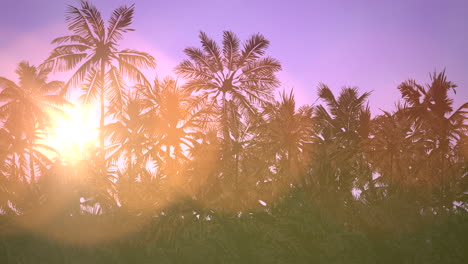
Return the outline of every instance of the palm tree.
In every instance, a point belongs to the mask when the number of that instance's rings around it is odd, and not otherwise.
[[[153,143],[150,150],[151,157],[159,163],[162,167],[158,168],[169,174],[171,179],[175,181],[181,181],[178,178],[183,170],[183,165],[188,162],[188,150],[192,148],[200,136],[200,132],[206,123],[206,111],[197,107],[194,103],[197,97],[192,95],[189,91],[180,88],[175,80],[167,78],[163,81],[155,80],[153,86],[142,86],[138,87],[139,95],[143,109],[141,117],[143,121],[143,129]]]
[[[136,92],[134,92],[127,101],[125,105],[120,119],[112,123],[106,125],[104,130],[106,137],[110,139],[111,145],[107,147],[107,152],[109,152],[108,161],[111,164],[116,164],[121,158],[124,163],[123,165],[132,173],[134,167],[143,167],[149,160],[148,150],[151,143],[148,138],[148,135],[144,133],[144,125],[142,116],[143,108],[142,101],[138,96]]]
[[[45,68],[51,68],[63,71],[71,70],[79,66],[65,86],[64,93],[71,86],[75,86],[85,80],[87,81],[82,88],[83,94],[81,98],[84,103],[90,103],[98,98],[100,105],[100,144],[101,152],[104,148],[104,142],[105,100],[107,99],[119,109],[123,108],[126,99],[124,77],[139,83],[149,83],[139,69],[142,68],[155,68],[155,59],[147,53],[130,49],[118,50],[118,41],[123,38],[123,34],[134,30],[129,27],[133,20],[134,6],[122,6],[114,10],[109,20],[106,28],[100,13],[94,6],[86,1],[81,1],[81,7],[68,6],[67,17],[68,28],[74,34],[53,39],[52,44],[58,45],[42,65]]]
[[[264,109],[263,114],[266,122],[260,126],[259,138],[264,150],[263,152],[268,155],[267,160],[272,160],[278,174],[283,175],[291,182],[287,183],[297,183],[298,176],[304,173],[305,165],[309,162],[308,159],[311,150],[312,140],[312,121],[313,107],[306,105],[297,109],[293,91],[288,94],[285,92],[281,93],[280,101],[268,104]]]
[[[259,34],[252,35],[244,44],[241,50],[239,38],[232,32],[225,30],[223,34],[222,51],[215,41],[209,38],[203,31],[199,35],[203,49],[192,47],[187,48],[183,51],[190,58],[185,60],[176,67],[176,72],[182,76],[189,79],[183,87],[189,91],[199,95],[199,104],[210,109],[214,113],[218,123],[221,127],[222,134],[226,144],[231,140],[231,132],[227,123],[240,122],[240,120],[228,120],[231,111],[238,112],[237,118],[256,118],[258,106],[270,101],[273,97],[272,90],[280,85],[275,75],[281,68],[279,61],[270,57],[263,57],[269,45],[269,41]]]
[[[437,74],[435,71],[430,77],[431,83],[424,87],[413,80],[409,80],[404,82],[398,86],[403,98],[408,105],[406,113],[414,122],[414,126],[417,126],[424,134],[422,137],[426,143],[427,162],[425,167],[427,176],[432,176],[426,181],[433,186],[442,185],[442,195],[444,196],[448,194],[449,185],[453,182],[452,171],[456,162],[453,151],[454,148],[468,132],[468,127],[466,124],[466,120],[468,113],[468,102],[461,105],[457,110],[453,111],[453,101],[448,94],[451,89],[454,93],[457,87],[453,82],[447,81],[445,70]],[[449,204],[453,201],[446,201]]]
[[[323,105],[317,105],[314,120],[314,135],[313,139],[314,159],[312,168],[313,178],[317,181],[316,185],[321,187],[320,191],[333,192],[349,197],[351,193],[353,185],[361,178],[368,179],[373,176],[365,160],[363,152],[363,144],[369,135],[370,115],[369,107],[365,105],[366,101],[370,94],[367,92],[359,96],[357,88],[343,88],[337,99],[332,92],[327,86],[322,84],[318,90],[319,98],[323,100],[328,107],[328,112]]]
[[[16,70],[19,80],[18,84],[4,77],[0,77],[0,87],[4,89],[0,93],[0,102],[4,102],[0,107],[0,120],[4,120],[4,128],[6,128],[15,140],[25,141],[28,147],[29,159],[30,178],[31,182],[35,182],[35,164],[45,157],[35,148],[39,146],[37,141],[39,130],[44,129],[50,118],[50,111],[61,112],[59,106],[68,103],[62,96],[56,93],[63,87],[63,82],[57,81],[47,82],[47,77],[51,70],[39,69],[26,62],[20,62]],[[41,147],[47,147],[42,144]]]
[[[17,187],[27,182],[26,174],[21,171],[28,171],[27,156],[27,144],[22,140],[16,140],[12,134],[6,128],[1,128],[0,131],[0,211],[4,214],[9,214],[14,213],[16,199],[15,194],[17,191]]]
[[[145,212],[155,205],[156,200],[154,196],[161,195],[158,191],[158,186],[155,182],[159,183],[159,173],[152,173],[147,168],[149,162],[152,162],[149,151],[155,140],[149,138],[147,133],[145,133],[145,125],[143,116],[142,116],[144,109],[141,98],[135,90],[129,97],[124,107],[124,111],[118,120],[105,126],[105,134],[112,144],[105,149],[109,153],[107,160],[108,164],[120,166],[117,172],[117,181],[115,186],[118,200],[122,209],[136,213]]]
[[[382,188],[364,191],[362,194],[363,198],[367,192],[381,190],[380,194],[392,194],[398,189],[394,188],[403,185],[409,187],[419,183],[418,180],[425,172],[421,170],[419,165],[425,160],[426,143],[421,128],[416,127],[413,120],[406,114],[407,110],[405,106],[398,105],[398,110],[392,113],[385,111],[371,121],[370,132],[372,136],[367,142],[365,151],[368,159],[376,173],[381,177],[375,178],[373,186],[378,185]]]
[[[191,186],[191,196],[195,198],[197,201],[201,201],[207,204],[212,204],[215,199],[219,197],[222,190],[219,179],[219,176],[221,172],[221,161],[222,163],[220,152],[221,140],[218,135],[218,131],[214,128],[205,129],[204,133],[200,135],[199,140],[195,141],[193,147],[188,150],[191,159],[187,167],[184,172],[187,177],[188,186]]]

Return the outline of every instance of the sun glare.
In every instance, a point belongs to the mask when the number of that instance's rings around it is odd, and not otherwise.
[[[63,108],[64,114],[54,114],[51,128],[47,135],[46,140],[47,144],[57,150],[60,157],[69,160],[81,159],[85,153],[85,151],[97,145],[98,137],[98,129],[97,129],[99,122],[98,115],[93,107],[89,106],[84,106],[76,105]]]

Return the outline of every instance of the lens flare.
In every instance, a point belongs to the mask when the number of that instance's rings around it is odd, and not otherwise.
[[[83,158],[83,156],[88,149],[96,146],[99,132],[97,128],[99,123],[99,116],[93,106],[89,105],[86,106],[80,105],[64,107],[63,113],[57,114],[58,113],[52,114],[52,123],[46,137],[46,144],[50,146],[56,150],[61,158],[67,160],[78,160]]]

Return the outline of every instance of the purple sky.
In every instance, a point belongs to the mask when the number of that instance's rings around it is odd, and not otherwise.
[[[281,60],[283,68],[280,78],[285,89],[295,88],[296,98],[299,104],[312,104],[316,99],[316,88],[321,81],[338,93],[342,86],[358,86],[362,92],[374,90],[370,100],[374,115],[381,108],[387,110],[394,109],[394,103],[399,99],[398,84],[410,77],[423,84],[429,82],[429,72],[446,68],[448,78],[459,86],[455,100],[456,107],[468,100],[468,0],[431,1],[425,0],[405,0],[381,1],[377,0],[309,1],[255,1],[251,0],[209,1],[178,1],[134,0],[98,1],[93,1],[107,19],[114,8],[124,4],[136,3],[136,12],[133,27],[137,30],[128,34],[122,44],[122,48],[133,48],[152,53],[158,61],[158,67],[147,75],[152,80],[156,73],[161,77],[171,74],[174,66],[184,58],[183,49],[189,46],[199,46],[198,31],[202,30],[219,41],[223,30],[233,30],[244,40],[251,34],[261,32],[272,42],[267,54]],[[36,65],[46,58],[52,47],[49,43],[55,37],[67,34],[65,12],[67,4],[77,4],[77,1],[50,0],[46,1],[30,0],[16,0],[3,2],[0,15],[0,76],[15,78],[14,70],[18,61],[27,60]]]

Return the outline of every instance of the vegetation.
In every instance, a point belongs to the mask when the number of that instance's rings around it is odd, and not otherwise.
[[[16,71],[19,83],[0,77],[0,263],[253,263],[463,263],[467,261],[468,211],[468,102],[454,110],[452,97],[458,87],[447,79],[445,71],[430,75],[430,83],[424,86],[409,79],[397,87],[403,97],[395,110],[371,114],[368,104],[369,92],[362,93],[355,87],[345,87],[336,96],[326,84],[319,84],[317,95],[322,104],[297,106],[293,91],[274,94],[280,83],[275,74],[282,69],[279,61],[266,55],[269,41],[259,33],[242,43],[233,32],[224,31],[221,45],[200,31],[201,48],[192,47],[184,50],[187,58],[174,69],[180,81],[168,78],[150,83],[140,70],[156,67],[155,59],[149,54],[139,51],[119,48],[118,43],[131,28],[134,6],[124,6],[114,10],[106,28],[98,9],[83,0],[78,7],[68,6],[67,21],[71,34],[51,41],[57,46],[38,68],[21,61]],[[84,104],[99,103],[99,143],[84,150],[79,160],[68,160],[44,140],[54,123],[51,113],[66,115],[62,107],[71,104],[66,98],[68,90],[81,88],[81,99]],[[69,80],[47,82],[47,76],[53,70],[74,72]]]

